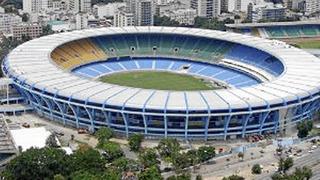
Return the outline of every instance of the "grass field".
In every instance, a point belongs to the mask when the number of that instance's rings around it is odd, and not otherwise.
[[[120,85],[125,86],[141,88],[147,89],[168,90],[182,91],[203,90],[210,90],[217,89],[217,87],[213,87],[211,83],[199,78],[188,75],[168,72],[146,71],[139,71],[137,72],[131,72],[117,73],[105,76],[100,78],[100,81],[108,83]]]
[[[320,49],[320,38],[296,38],[292,39],[288,39],[284,40],[286,42],[300,48],[305,49]]]

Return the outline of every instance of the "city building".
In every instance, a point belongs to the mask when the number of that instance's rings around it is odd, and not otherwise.
[[[13,35],[12,37],[20,40],[24,37],[33,39],[38,37],[43,33],[43,29],[41,25],[37,23],[31,23],[33,24],[26,23],[23,23],[15,25],[12,28]]]
[[[76,13],[81,12],[90,12],[91,10],[91,0],[69,0],[69,8],[72,12]]]
[[[75,29],[77,30],[84,29],[88,28],[88,14],[84,13],[77,13],[75,17]]]
[[[29,13],[30,14],[34,13],[38,13],[42,10],[46,10],[47,9],[49,4],[48,0],[23,0],[23,12]]]
[[[220,0],[191,0],[191,8],[196,10],[197,12],[197,16],[210,18],[215,17],[216,17],[221,14],[221,9]]]
[[[177,21],[178,22],[181,24],[192,25],[194,24],[194,20],[197,15],[196,10],[194,9],[190,9],[190,8],[188,9],[178,9],[163,11],[160,12],[160,16],[166,16],[173,20]]]
[[[305,5],[305,14],[308,15],[312,14],[313,13],[320,12],[320,0],[306,0],[304,1]]]
[[[22,18],[19,16],[15,14],[11,13],[0,13],[0,33],[1,31],[4,35],[8,34],[12,34],[12,26],[18,24],[20,24],[22,22]]]
[[[113,18],[114,22],[113,23],[115,27],[133,26],[134,26],[134,17],[133,13],[127,11],[126,7],[121,7],[123,8],[119,8],[114,15],[114,20]]]
[[[252,20],[252,22],[267,21],[277,21],[281,20],[285,18],[285,14],[286,8],[282,6],[284,5],[278,4],[268,3],[264,3],[263,4],[253,5],[252,7],[252,12],[251,10],[251,4],[248,9],[251,11],[249,15],[247,16],[250,17]]]
[[[117,2],[115,2],[117,3],[100,4],[98,4],[93,6],[93,10],[96,16],[97,15],[101,20],[101,18],[108,17],[113,17],[116,13],[119,8],[127,6],[125,5],[127,4],[120,2],[121,3]]]
[[[5,13],[5,9],[0,6],[0,13]]]
[[[135,4],[135,8],[136,8],[134,13],[133,13],[135,17],[135,25],[138,26],[148,26],[153,25],[154,20],[154,16],[155,12],[154,5],[152,0],[137,0]]]

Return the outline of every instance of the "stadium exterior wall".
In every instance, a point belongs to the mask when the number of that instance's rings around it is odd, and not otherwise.
[[[233,111],[231,107],[220,112],[200,111],[169,112],[165,109],[154,110],[142,109],[126,109],[126,107],[108,107],[107,104],[91,104],[87,101],[79,102],[72,100],[72,97],[59,97],[54,94],[50,94],[44,91],[40,91],[29,85],[20,81],[16,78],[9,75],[4,62],[3,68],[3,72],[14,80],[16,88],[36,111],[39,115],[47,117],[58,122],[78,128],[87,128],[92,131],[96,131],[99,127],[106,126],[111,128],[115,131],[128,136],[133,133],[141,133],[148,137],[153,137],[157,138],[166,137],[173,137],[189,139],[200,139],[204,140],[213,139],[226,139],[232,137],[244,137],[248,134],[276,133],[285,129],[291,125],[306,119],[310,120],[319,109],[320,100],[318,95],[303,100],[299,100],[293,104],[286,104],[285,102],[277,107],[252,107],[248,109]]]
[[[236,41],[267,52],[276,56],[286,65],[286,71],[279,77],[256,88],[252,92],[260,92],[261,94],[248,93],[250,86],[244,92],[249,97],[256,97],[250,99],[242,98],[246,95],[236,95],[236,89],[228,89],[228,94],[232,94],[237,97],[229,101],[220,98],[229,108],[214,109],[208,101],[205,92],[197,92],[201,96],[198,100],[204,102],[202,108],[194,109],[188,106],[187,92],[179,92],[184,101],[180,99],[185,107],[175,110],[167,104],[173,93],[168,92],[164,106],[159,103],[163,108],[148,108],[146,105],[149,99],[145,100],[143,105],[136,108],[127,105],[129,101],[135,94],[125,100],[121,106],[110,103],[110,97],[105,99],[104,103],[99,103],[89,100],[90,95],[78,99],[72,96],[78,91],[71,91],[66,95],[59,94],[59,89],[50,92],[47,85],[40,88],[38,79],[40,74],[32,75],[38,71],[32,67],[25,67],[26,63],[33,62],[35,67],[40,64],[55,70],[56,73],[65,75],[70,72],[63,71],[54,65],[49,55],[53,49],[64,43],[64,38],[70,38],[66,42],[88,36],[100,35],[104,33],[114,33],[120,29],[110,32],[106,29],[97,30],[79,31],[54,35],[30,41],[14,50],[3,60],[2,70],[6,76],[12,79],[15,87],[37,113],[64,124],[73,126],[77,128],[83,127],[93,131],[103,126],[107,126],[118,132],[127,136],[133,133],[142,133],[146,136],[158,138],[167,137],[175,137],[189,139],[226,139],[236,137],[244,137],[248,134],[278,133],[300,121],[312,119],[320,107],[320,88],[319,84],[320,74],[317,68],[320,63],[318,59],[311,55],[295,48],[284,45],[276,41],[272,41],[229,33],[195,29],[191,30],[186,28],[174,28],[164,27],[163,29],[182,32],[190,35],[194,31],[203,34],[218,37],[222,34],[225,41]],[[150,27],[146,30],[135,26],[136,31],[155,31],[157,27]],[[114,92],[113,96],[126,92],[125,88],[118,92]],[[32,83],[28,83],[28,78],[32,79]],[[297,82],[287,83],[296,80],[292,78],[297,78]],[[38,57],[39,61],[32,61]],[[218,97],[219,93],[213,92]],[[263,97],[263,93],[268,94]],[[277,94],[278,92],[286,95]]]

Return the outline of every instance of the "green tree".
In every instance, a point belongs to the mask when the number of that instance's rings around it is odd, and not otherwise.
[[[63,150],[52,148],[47,147],[41,149],[31,148],[26,151],[22,153],[11,161],[9,163],[6,167],[4,171],[2,172],[2,176],[6,179],[22,179],[26,180],[45,179],[54,179],[55,174],[60,174],[64,176],[70,173],[69,165],[66,160],[68,157]]]
[[[124,155],[122,150],[119,144],[112,142],[106,142],[102,144],[101,145],[99,148],[104,151],[104,155],[108,162],[112,162],[114,160],[123,156]]]
[[[23,13],[22,16],[22,21],[24,22],[28,22],[29,18],[29,14],[27,13]]]
[[[238,158],[242,160],[243,160],[244,157],[244,153],[243,152],[239,152],[238,154]]]
[[[153,166],[151,167],[146,169],[139,174],[138,175],[138,179],[141,180],[161,180],[163,179],[161,175],[160,171],[157,166]]]
[[[262,170],[261,166],[259,164],[255,164],[253,165],[251,170],[252,174],[261,174]]]
[[[296,168],[295,170],[292,174],[288,174],[280,173],[279,172],[272,175],[271,178],[273,180],[309,180],[312,176],[313,174],[311,169],[305,166],[301,168]]]
[[[52,179],[57,180],[66,180],[66,179],[63,175],[59,174],[54,175],[54,178]]]
[[[46,146],[54,148],[60,147],[59,146],[57,142],[56,137],[54,134],[50,134],[46,140]]]
[[[301,121],[303,122],[299,122],[297,125],[298,132],[297,136],[300,138],[303,138],[308,136],[310,131],[312,130],[313,126],[313,122],[311,121]]]
[[[130,150],[135,152],[139,151],[141,147],[141,143],[143,139],[143,135],[141,134],[134,134],[130,136],[129,139],[129,144]]]
[[[173,26],[175,27],[180,26],[179,22],[174,20],[171,20],[169,17],[165,16],[159,17],[161,16],[154,16],[154,26]]]
[[[201,175],[199,173],[196,177],[196,180],[202,180],[203,179]]]
[[[139,160],[144,168],[153,167],[151,166],[156,166],[160,163],[157,159],[157,154],[155,150],[156,149],[148,148],[146,149],[142,152],[140,153],[138,157],[139,157]]]
[[[230,175],[232,176],[225,177],[221,180],[245,180],[245,178],[237,175]]]
[[[172,159],[173,162],[172,162],[176,172],[180,172],[184,169],[192,165],[192,159],[190,158],[189,157],[187,153],[177,153]]]
[[[287,159],[280,158],[279,163],[279,169],[278,169],[280,172],[287,173],[285,172],[293,166],[293,159],[289,157],[290,158],[285,158]]]
[[[167,138],[166,139],[162,139],[159,143],[157,147],[159,153],[162,158],[165,159],[169,158],[172,159],[172,157],[176,155],[181,150],[180,143],[176,140],[178,139]]]
[[[312,177],[313,173],[311,169],[308,167],[304,166],[301,168],[296,168],[293,174],[293,176],[296,178],[294,179],[299,179],[308,180]]]
[[[200,160],[202,162],[206,161],[214,157],[215,157],[216,153],[215,152],[215,148],[210,146],[202,146],[198,149],[197,153]]]
[[[42,36],[53,34],[54,32],[51,27],[50,25],[45,25],[47,26],[43,26],[42,29],[43,31],[41,35]]]
[[[125,157],[121,157],[117,159],[116,159],[112,162],[112,166],[113,166],[118,169],[119,172],[130,171],[138,171],[139,169],[139,164],[135,161],[131,159],[129,159]]]
[[[80,171],[86,171],[93,174],[98,172],[102,172],[105,168],[106,161],[105,160],[100,154],[98,151],[90,147],[89,147],[86,146],[79,149],[73,154],[70,157],[69,163],[73,172]]]
[[[74,180],[99,180],[101,179],[100,174],[91,173],[91,172],[84,170],[79,170],[81,171],[77,171],[71,174],[71,179]]]
[[[102,127],[95,132],[95,136],[96,136],[99,142],[99,143],[103,143],[113,137],[113,130],[107,127]]]

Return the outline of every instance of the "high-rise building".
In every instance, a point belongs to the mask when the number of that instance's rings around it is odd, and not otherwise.
[[[229,0],[221,0],[221,5],[220,3],[221,7],[221,13],[227,13],[228,11],[228,4]]]
[[[74,13],[83,12],[89,12],[91,9],[91,0],[69,0],[69,9],[73,11]]]
[[[127,10],[124,6],[123,8],[119,8],[115,14],[114,17],[114,26],[119,27],[129,26],[133,26],[134,24],[134,17],[133,13],[127,11]]]
[[[201,17],[207,17],[209,18],[216,17],[221,14],[221,9],[220,0],[191,0],[191,8],[196,9],[197,11],[197,15]]]
[[[320,0],[305,0],[305,14],[308,15],[309,15],[316,12],[320,12]]]
[[[137,0],[135,4],[135,10],[134,14],[135,18],[135,25],[140,26],[148,26],[153,25],[154,19],[154,5],[152,0]]]
[[[12,26],[14,26],[14,25],[22,23],[22,18],[19,16],[14,14],[8,13],[0,13],[0,32],[3,34],[12,34]]]
[[[255,5],[252,7],[252,11],[250,16],[252,16],[252,22],[267,21],[277,21],[283,19],[285,16],[285,12],[286,8],[284,8],[281,4],[265,3],[263,4]]]
[[[41,25],[37,23],[31,24],[24,23],[20,24],[14,25],[12,29],[13,33],[13,38],[15,38],[20,40],[24,37],[22,36],[28,37],[32,39],[39,37],[43,32],[43,29]]]
[[[23,11],[30,14],[35,13],[37,13],[48,8],[49,2],[48,4],[48,0],[23,0]]]
[[[88,14],[84,13],[77,13],[75,19],[75,29],[79,30],[88,28]]]

